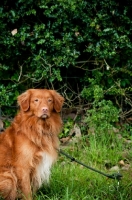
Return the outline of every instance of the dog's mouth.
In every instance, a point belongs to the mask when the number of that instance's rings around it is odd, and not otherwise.
[[[50,117],[50,113],[48,112],[38,112],[37,111],[36,116],[41,119],[46,119]]]
[[[41,117],[43,119],[45,119],[49,117],[48,114],[42,114]]]

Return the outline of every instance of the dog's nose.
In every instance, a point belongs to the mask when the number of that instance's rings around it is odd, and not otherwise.
[[[43,107],[42,110],[43,113],[47,113],[48,112],[48,108],[47,107]]]

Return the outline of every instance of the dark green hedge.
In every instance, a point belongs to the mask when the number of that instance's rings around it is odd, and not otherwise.
[[[92,102],[94,95],[94,89],[103,90],[105,98],[109,98],[116,102],[119,107],[123,107],[121,103],[131,105],[131,87],[132,65],[132,32],[131,1],[122,2],[113,0],[91,0],[87,1],[75,0],[27,0],[29,1],[21,0],[14,1],[5,0],[0,3],[0,91],[0,106],[10,105],[14,105],[18,94],[29,88],[47,87],[51,88],[58,89],[63,93],[67,92],[70,98],[76,97],[76,93],[81,93],[84,98]]]

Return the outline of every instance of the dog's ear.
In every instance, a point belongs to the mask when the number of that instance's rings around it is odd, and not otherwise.
[[[53,96],[54,102],[54,108],[56,112],[60,112],[62,108],[64,102],[64,98],[58,93],[54,90],[50,90]]]
[[[30,92],[28,89],[27,91],[18,96],[17,100],[19,107],[20,105],[21,110],[26,111],[29,109],[30,103]]]

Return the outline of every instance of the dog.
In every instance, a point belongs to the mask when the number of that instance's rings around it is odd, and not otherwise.
[[[56,160],[58,155],[57,150],[59,147],[59,142],[58,135],[60,132],[63,124],[59,113],[60,113],[64,102],[64,98],[58,93],[54,90],[42,89],[30,89],[18,96],[18,104],[20,108],[19,112],[14,119],[12,123],[4,132],[0,134],[0,195],[6,200],[14,200],[18,197],[25,200],[32,200],[35,193],[42,185],[44,183],[49,183],[50,171],[52,165]]]

